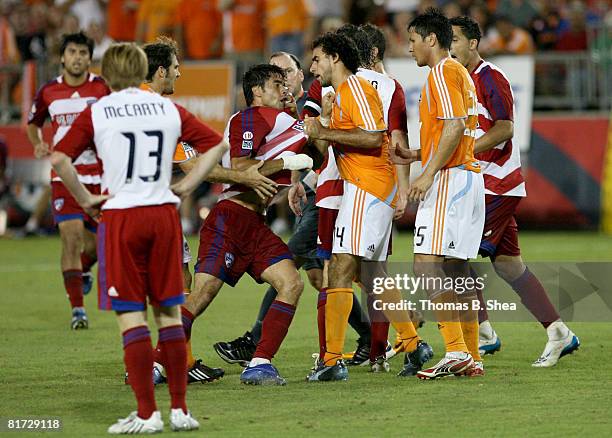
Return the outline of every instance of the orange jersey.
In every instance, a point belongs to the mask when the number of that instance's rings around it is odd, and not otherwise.
[[[419,105],[421,157],[423,166],[427,164],[437,149],[442,135],[444,120],[453,119],[465,119],[465,131],[455,151],[443,168],[449,168],[461,166],[476,172],[480,172],[479,162],[474,158],[474,147],[478,117],[476,92],[474,84],[467,70],[456,60],[449,58],[445,58],[432,68],[422,89]]]
[[[192,146],[187,143],[183,142],[179,142],[176,147],[173,157],[173,163],[177,163],[176,164],[185,162],[197,156],[197,153]],[[151,92],[156,93],[151,87],[144,83],[142,83],[139,88],[142,90]]]
[[[265,0],[266,28],[269,36],[272,37],[283,34],[287,34],[303,32],[306,27],[307,21],[307,12],[305,7],[304,0]]]
[[[153,42],[158,36],[172,31],[175,24],[175,20],[180,0],[141,0],[137,16],[137,25],[146,24],[146,33],[144,37],[145,42]]]
[[[331,129],[348,130],[358,128],[368,131],[379,131],[384,133],[382,142],[380,147],[367,149],[348,146],[335,143],[333,145],[339,172],[342,178],[390,205],[394,206],[397,189],[395,167],[391,164],[388,148],[388,137],[385,132],[387,128],[384,121],[382,102],[376,90],[367,80],[352,74],[348,79],[339,86],[335,97],[330,125]]]
[[[207,59],[220,57],[222,53],[222,15],[217,6],[217,0],[182,0],[177,11],[176,22],[181,24],[184,29],[184,39],[188,57],[194,59]]]
[[[264,39],[265,31],[263,27],[264,21],[264,7],[263,0],[235,0],[230,9],[226,10],[223,14],[224,50],[230,53],[253,52],[263,51],[265,43]]]
[[[136,28],[137,8],[131,9],[127,7],[127,3],[134,3],[136,2],[125,0],[109,0],[107,8],[107,32],[110,37],[116,41],[132,41],[135,37]]]

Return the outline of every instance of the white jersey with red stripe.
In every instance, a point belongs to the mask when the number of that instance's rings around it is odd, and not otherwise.
[[[248,157],[257,160],[273,160],[301,153],[307,139],[303,131],[303,121],[297,120],[282,110],[259,106],[248,108],[233,115],[226,126],[224,137],[230,146],[230,150],[223,155],[222,165],[227,168],[232,168],[231,162],[232,158]],[[225,184],[220,199],[227,199],[253,189],[238,184],[230,185]],[[281,186],[288,186],[291,182],[291,172],[287,169],[268,176]]]
[[[492,63],[482,61],[471,74],[476,89],[478,101],[478,126],[476,132],[476,138],[481,137],[492,128],[497,120],[508,120],[513,121],[514,111],[514,96],[508,79],[501,69]],[[475,156],[479,160],[484,177],[485,185],[485,194],[526,197],[525,183],[521,171],[520,153],[519,148],[514,146],[511,139]]]
[[[328,157],[318,177],[316,195],[316,206],[329,209],[339,209],[340,207],[344,190],[343,181],[340,176],[335,159],[331,144],[328,148]],[[388,125],[389,115],[389,111],[394,92],[396,91],[396,85],[394,80],[385,75],[372,70],[359,68],[356,75],[365,79],[372,84],[377,91],[383,104],[383,117],[386,125]],[[321,88],[320,97],[324,96],[329,92],[335,92],[332,86]],[[309,102],[311,106],[315,109],[315,105]]]
[[[56,145],[55,150],[62,152],[75,159],[87,148],[93,148],[103,165],[102,192],[113,196],[103,205],[103,210],[122,209],[171,203],[177,204],[181,201],[170,189],[173,157],[178,140],[197,145],[199,151],[204,152],[220,142],[221,137],[199,121],[185,109],[162,96],[135,88],[128,88],[104,97],[83,111],[61,141]]]
[[[42,127],[47,117],[50,116],[53,133],[53,145],[57,144],[66,134],[74,121],[82,111],[102,97],[109,94],[110,90],[104,81],[99,76],[89,73],[85,82],[77,87],[73,87],[65,83],[63,76],[59,76],[41,87],[38,91],[29,114],[28,123]],[[83,152],[74,162],[80,181],[85,184],[100,184],[101,169],[92,148]],[[53,181],[62,181],[52,170],[51,177]]]

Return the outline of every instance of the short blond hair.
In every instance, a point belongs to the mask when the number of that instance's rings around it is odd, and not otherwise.
[[[146,77],[148,66],[147,58],[145,53],[139,46],[134,43],[118,43],[110,46],[103,55],[101,70],[102,75],[111,89],[117,91],[130,87],[139,87]]]

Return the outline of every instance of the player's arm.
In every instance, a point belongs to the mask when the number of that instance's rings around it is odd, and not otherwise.
[[[474,154],[476,154],[487,151],[500,144],[504,143],[512,138],[514,133],[514,126],[512,120],[497,120],[491,128],[482,136],[476,140],[474,148]]]
[[[305,133],[314,140],[320,140],[328,142],[336,142],[348,146],[367,149],[380,147],[383,141],[384,132],[380,131],[367,131],[360,128],[355,128],[348,130],[341,130],[324,127],[318,119],[306,118],[304,123],[305,129]]]
[[[28,117],[28,124],[26,130],[27,135],[30,142],[34,148],[34,154],[37,159],[49,155],[50,151],[50,147],[48,143],[44,141],[42,133],[42,127],[48,115],[48,108],[43,97],[44,91],[44,87],[38,91]]]
[[[207,152],[189,161],[194,162],[191,169],[183,179],[171,187],[172,191],[179,196],[185,196],[191,193],[211,172],[218,164],[225,152],[230,148],[226,141],[222,141]]]
[[[303,170],[312,168],[313,162],[312,158],[305,154],[298,154],[271,160],[265,160],[259,169],[259,173],[265,176],[271,175],[283,170]],[[243,157],[234,157],[231,159],[232,169],[240,172],[243,171],[249,167],[259,164],[260,160],[253,159],[247,156]]]
[[[48,143],[44,141],[41,127],[40,127],[33,123],[27,125],[26,130],[28,138],[34,149],[34,154],[36,158],[41,158],[49,155],[50,151],[50,147]]]

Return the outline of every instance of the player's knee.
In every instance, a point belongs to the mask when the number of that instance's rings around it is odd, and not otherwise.
[[[507,282],[511,282],[517,279],[523,274],[525,270],[525,266],[521,260],[509,260],[498,258],[492,263],[497,275]]]
[[[304,288],[304,283],[299,275],[296,270],[296,274],[292,278],[284,279],[278,290],[277,299],[291,304],[295,304],[298,300],[302,293]]]

